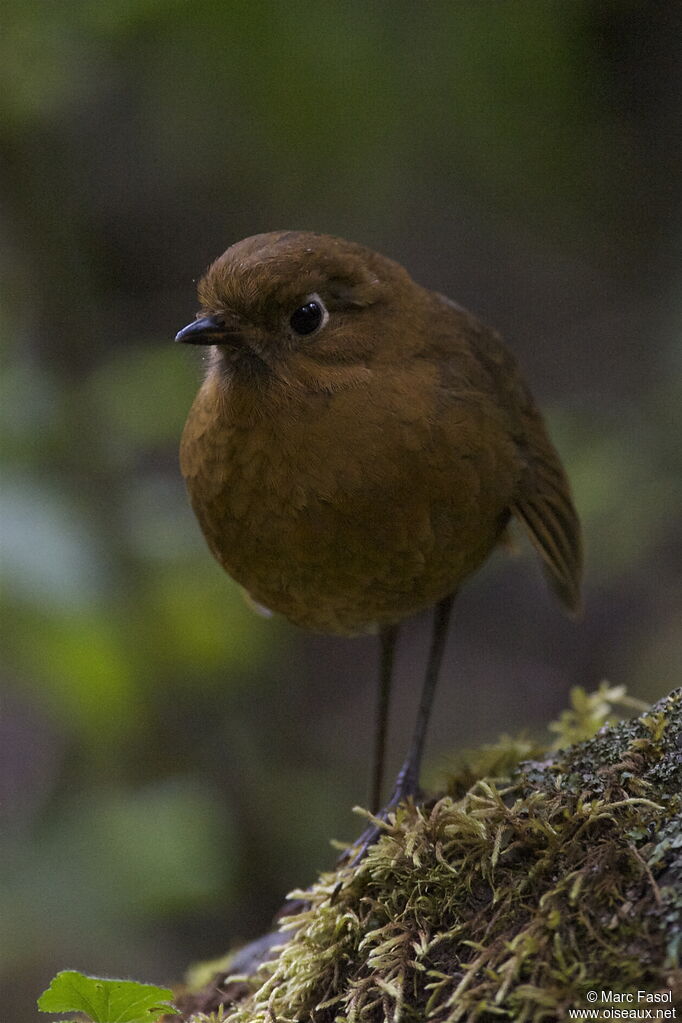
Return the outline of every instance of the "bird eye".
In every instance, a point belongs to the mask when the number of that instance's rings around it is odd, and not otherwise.
[[[318,295],[312,295],[310,300],[296,309],[292,314],[289,321],[291,327],[295,333],[303,336],[311,334],[317,330],[327,322],[329,315],[327,310]]]

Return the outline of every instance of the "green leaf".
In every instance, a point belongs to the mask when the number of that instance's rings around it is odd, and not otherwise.
[[[152,1023],[164,1015],[179,1012],[171,1004],[173,992],[169,989],[132,981],[112,980],[88,976],[76,971],[61,971],[53,979],[50,986],[40,997],[37,1004],[40,1011],[60,1013],[78,1011],[87,1013],[94,1023]]]

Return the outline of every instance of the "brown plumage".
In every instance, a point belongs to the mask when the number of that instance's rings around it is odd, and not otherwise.
[[[540,556],[552,587],[569,613],[580,606],[581,556],[580,530],[566,475],[515,361],[495,333],[450,300],[416,284],[400,265],[359,245],[311,232],[279,232],[255,236],[234,245],[215,261],[199,284],[199,319],[180,332],[178,340],[212,345],[207,375],[190,412],[182,438],[181,465],[195,513],[213,554],[254,600],[299,625],[319,631],[351,634],[380,628],[384,637],[384,675],[389,674],[396,624],[423,609],[444,602],[480,566],[503,536],[512,515],[522,523]]]

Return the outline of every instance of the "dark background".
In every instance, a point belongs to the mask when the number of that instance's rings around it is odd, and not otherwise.
[[[572,684],[594,689],[603,677],[650,701],[672,688],[680,651],[679,530],[680,288],[677,279],[680,4],[673,2],[466,2],[110,0],[106,3],[5,1],[0,46],[0,135],[3,153],[2,423],[3,658],[0,733],[0,962],[3,1018],[34,1019],[33,1001],[59,967],[164,982],[179,978],[187,962],[217,955],[264,930],[287,891],[333,863],[329,838],[351,839],[362,826],[349,809],[366,800],[377,641],[316,637],[253,615],[206,550],[186,501],[177,465],[178,438],[201,373],[198,353],[170,342],[195,311],[194,281],[212,259],[240,237],[277,228],[313,229],[356,239],[403,262],[418,280],[452,296],[500,329],[518,355],[568,467],[585,527],[588,559],[585,620],[575,626],[560,615],[526,546],[516,560],[497,555],[459,597],[425,773],[436,785],[450,751],[508,732],[537,733],[565,706]],[[428,631],[426,616],[404,630],[390,767],[396,769],[407,742]]]

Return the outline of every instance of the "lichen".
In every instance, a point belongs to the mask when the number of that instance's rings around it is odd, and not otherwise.
[[[194,1013],[191,1023],[223,1018],[225,1023],[359,1023],[512,1019],[527,1023],[565,1018],[569,1007],[585,1008],[587,990],[613,989],[621,993],[674,988],[682,999],[682,744],[682,689],[636,718],[605,726],[619,691],[602,688],[598,694],[574,696],[574,707],[553,729],[558,737],[545,755],[514,764],[510,749],[527,756],[527,744],[504,742],[498,753],[487,747],[476,765],[470,758],[441,797],[421,805],[405,804],[381,824],[383,835],[359,863],[323,875],[310,889],[292,894],[305,908],[281,922],[281,949],[249,978],[239,978],[240,999],[225,1008],[223,1017]],[[586,729],[587,720],[597,735],[565,748],[556,748]],[[505,765],[495,776],[479,777],[481,765]]]

